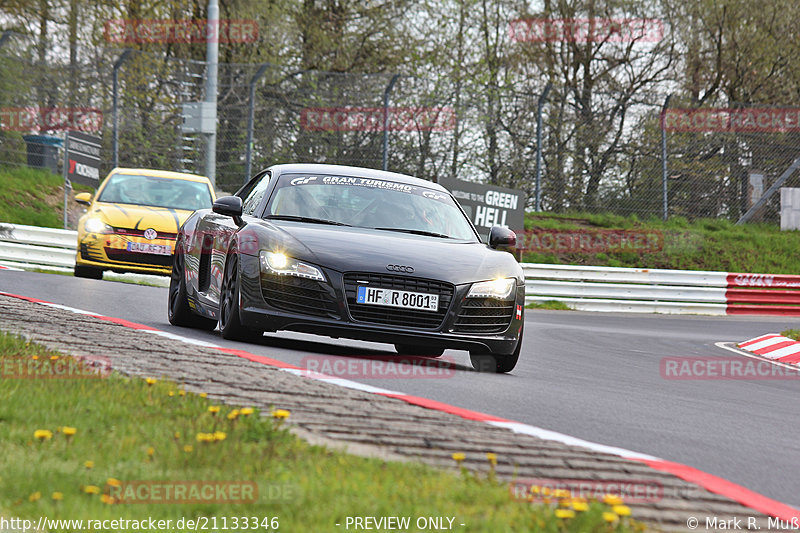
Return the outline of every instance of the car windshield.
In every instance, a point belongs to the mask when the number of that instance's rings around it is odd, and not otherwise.
[[[99,202],[119,203],[194,211],[198,209],[210,208],[213,202],[209,188],[205,183],[178,179],[163,178],[150,176],[122,174],[116,174],[111,176],[98,198]]]
[[[469,222],[450,195],[430,188],[391,181],[359,177],[299,174],[288,174],[280,177],[274,194],[266,211],[266,217],[289,219],[293,217],[303,217],[307,223],[311,219],[327,223],[402,232],[476,242],[477,238]]]

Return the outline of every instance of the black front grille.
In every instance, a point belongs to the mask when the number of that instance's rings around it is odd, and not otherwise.
[[[505,331],[509,326],[514,314],[515,301],[502,301],[490,298],[467,298],[459,311],[453,331],[464,333],[499,333]]]
[[[106,247],[105,249],[107,257],[112,261],[116,261],[150,266],[171,267],[173,262],[173,256],[169,255],[153,254],[132,252],[122,249],[117,249]]]
[[[328,289],[318,281],[286,275],[263,275],[261,279],[262,295],[268,304],[279,309],[307,315],[320,316],[329,316],[333,318],[340,318],[335,301],[331,297]]]
[[[100,251],[93,247],[92,247],[85,243],[81,243],[80,248],[81,258],[85,260],[94,261],[103,261],[104,259]]]
[[[345,273],[344,278],[344,283],[346,298],[350,313],[354,320],[379,324],[431,330],[440,328],[452,300],[454,292],[454,286],[445,282],[395,275],[368,273]],[[358,285],[439,295],[438,311],[427,311],[375,305],[356,304],[356,293]]]

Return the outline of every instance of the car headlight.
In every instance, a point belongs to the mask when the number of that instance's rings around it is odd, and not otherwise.
[[[321,281],[325,281],[325,277],[319,268],[292,258],[281,252],[261,251],[259,255],[261,268],[262,272],[281,275],[289,275]]]
[[[109,233],[113,233],[113,229],[110,225],[106,224],[103,220],[99,218],[91,217],[86,220],[84,224],[84,228],[87,232],[92,233],[100,233],[104,234]]]
[[[516,286],[516,278],[501,278],[493,280],[475,283],[472,286],[467,297],[472,298],[478,298],[483,297],[504,300],[510,297]]]

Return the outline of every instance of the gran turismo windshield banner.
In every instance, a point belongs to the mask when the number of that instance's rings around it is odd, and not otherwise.
[[[390,181],[367,178],[339,176],[326,176],[290,175],[283,179],[288,179],[288,184],[293,186],[314,185],[332,185],[353,186],[402,192],[412,194],[441,202],[450,204],[449,196],[443,193],[422,187]]]

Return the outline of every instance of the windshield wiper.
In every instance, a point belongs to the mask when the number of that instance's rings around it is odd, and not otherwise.
[[[313,218],[314,217],[309,217],[293,215],[268,215],[263,218],[271,220],[282,220],[312,223],[342,226],[351,226],[348,224],[332,220]]]
[[[376,228],[372,228],[377,230],[392,231],[413,234],[434,237],[452,239],[449,235],[433,232],[422,230],[401,228],[381,227]]]

